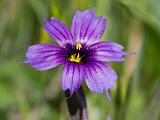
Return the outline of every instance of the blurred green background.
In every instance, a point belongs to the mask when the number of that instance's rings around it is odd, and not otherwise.
[[[119,77],[117,81],[114,89],[110,91],[110,93],[113,101],[109,102],[104,94],[100,95],[99,94],[91,93],[85,85],[83,85],[86,94],[88,106],[89,116],[90,120],[114,120],[160,120],[160,42],[160,0],[79,0],[0,0],[0,120],[64,120],[69,119],[69,116],[63,92],[60,87],[61,71],[62,67],[44,71],[37,71],[28,65],[20,64],[25,58],[25,52],[30,45],[41,43],[55,43],[47,34],[42,27],[43,22],[42,17],[43,16],[49,19],[52,15],[70,26],[72,18],[77,9],[83,10],[96,8],[97,10],[96,14],[104,16],[107,20],[107,28],[104,35],[100,40],[114,41],[124,45],[126,51],[136,52],[136,55],[131,55],[127,57],[125,62],[121,63],[112,63],[110,64],[116,71]]]

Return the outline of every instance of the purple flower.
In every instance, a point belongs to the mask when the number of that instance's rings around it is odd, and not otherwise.
[[[99,42],[99,40],[103,34],[105,30],[106,26],[106,20],[101,16],[95,17],[95,9],[91,10],[87,10],[83,12],[77,11],[73,18],[71,30],[63,23],[53,17],[49,20],[44,19],[45,23],[43,25],[44,28],[51,37],[57,41],[58,45],[48,44],[41,44],[30,46],[26,54],[27,59],[26,59],[25,63],[29,64],[33,67],[38,70],[45,70],[50,69],[56,67],[61,64],[64,64],[62,75],[61,85],[64,91],[69,90],[71,96],[82,84],[84,79],[88,87],[92,92],[101,93],[105,91],[108,98],[109,98],[108,90],[113,88],[114,84],[117,79],[117,76],[114,70],[107,64],[104,62],[121,62],[125,60],[123,56],[131,53],[122,51],[123,46],[113,42]]]

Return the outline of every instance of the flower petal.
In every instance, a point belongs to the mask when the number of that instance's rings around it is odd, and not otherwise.
[[[73,39],[72,35],[70,31],[65,24],[56,19],[57,18],[52,17],[51,20],[46,20],[44,17],[45,24],[43,24],[44,29],[45,29],[50,36],[54,39],[62,46],[67,43],[73,44]]]
[[[84,77],[86,81],[86,83],[89,88],[92,92],[103,93],[104,89],[106,92],[106,96],[107,94],[108,99],[110,99],[108,92],[108,90],[114,87],[115,80],[117,80],[117,75],[113,69],[108,65],[101,62],[95,61],[94,62],[86,64],[85,66],[84,73]]]
[[[106,41],[108,42],[104,41],[106,42],[99,42],[94,44],[89,47],[91,49],[104,50],[110,50],[119,51],[123,49],[124,47],[121,45],[114,42],[110,42]]]
[[[101,17],[97,17],[93,14],[95,14],[95,9],[94,9],[90,11],[89,10],[83,11],[85,12],[77,11],[73,18],[72,22],[72,26],[71,30],[72,34],[74,37],[76,41],[76,43],[81,42],[81,43],[92,44],[98,41],[98,40],[103,34],[106,27],[106,21],[103,17],[99,16]]]
[[[77,89],[81,86],[83,78],[83,71],[84,73],[83,69],[83,65],[73,62],[68,62],[66,63],[65,63],[62,74],[62,88],[65,92],[68,88],[70,91],[70,96],[72,96],[72,95],[76,89]]]
[[[116,43],[112,42],[99,42],[97,43],[96,43],[90,46],[89,49],[91,49],[95,51],[93,56],[90,57],[94,57],[91,59],[96,59],[98,61],[102,61],[111,62],[109,61],[116,62],[121,62],[125,60],[125,58],[123,58],[124,55],[133,54],[129,52],[122,51],[123,48],[124,47]]]
[[[29,64],[33,67],[37,69],[38,70],[45,70],[53,68],[61,64],[65,63],[66,60],[63,54],[64,49],[59,46],[48,44],[37,44],[39,45],[34,45],[29,47],[27,52],[26,55],[27,58],[25,62],[23,63]]]

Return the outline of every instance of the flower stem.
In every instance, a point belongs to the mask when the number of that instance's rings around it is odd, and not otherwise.
[[[82,86],[72,95],[72,96],[68,98],[69,94],[68,95],[69,91],[70,90],[65,91],[65,95],[66,99],[69,112],[70,116],[71,116],[71,120],[88,120],[87,106],[86,101],[85,95],[83,91]]]

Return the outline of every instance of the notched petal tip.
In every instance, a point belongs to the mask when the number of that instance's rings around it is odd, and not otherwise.
[[[90,44],[92,44],[99,40],[99,39],[103,34],[105,30],[106,26],[106,19],[104,17],[100,16],[95,16],[95,12],[96,10],[95,8],[91,10],[80,11],[78,10],[74,16],[72,22],[72,27],[71,32],[72,30],[72,35],[73,35],[77,43],[78,42],[85,43],[89,45]]]

